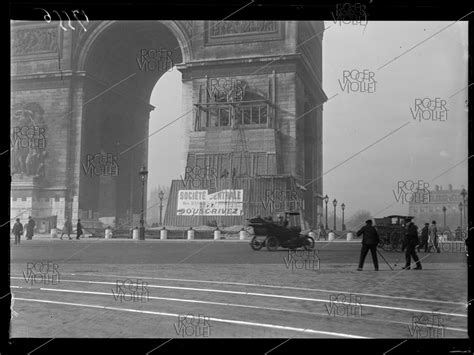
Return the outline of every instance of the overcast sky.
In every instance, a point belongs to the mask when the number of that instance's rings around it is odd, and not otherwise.
[[[326,20],[326,29],[323,40],[323,89],[330,100],[324,104],[323,121],[323,194],[346,204],[346,217],[360,209],[369,210],[375,217],[395,213],[406,214],[409,205],[396,202],[392,191],[397,188],[397,181],[424,180],[434,189],[435,184],[446,186],[450,183],[457,187],[467,184],[467,162],[458,165],[442,176],[433,180],[438,175],[467,158],[467,90],[454,94],[467,86],[467,71],[468,49],[467,22],[458,22],[423,43],[423,41],[453,22],[369,22],[366,28],[351,24],[341,25]],[[183,143],[185,135],[183,121],[179,121],[149,138],[149,192],[158,185],[168,185],[185,172],[187,148]],[[151,104],[157,107],[150,115],[150,133],[181,115],[181,73],[175,69],[159,79],[152,95]],[[373,71],[376,84],[374,93],[342,92],[338,80],[342,82],[343,70]],[[410,108],[414,110],[415,99],[425,98],[446,100],[447,121],[419,121],[413,119]],[[332,170],[336,166],[368,146],[369,148]]]

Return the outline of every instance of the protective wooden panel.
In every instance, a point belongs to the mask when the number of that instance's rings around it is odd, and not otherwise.
[[[164,223],[167,226],[192,226],[205,225],[214,221],[218,223],[222,223],[226,226],[239,225],[246,225],[246,219],[259,215],[264,216],[275,215],[287,211],[297,211],[304,208],[303,193],[296,185],[294,179],[290,176],[276,176],[268,177],[239,178],[222,178],[212,179],[211,188],[192,187],[186,186],[182,180],[173,180],[168,201]],[[189,216],[177,215],[178,191],[185,189],[206,189],[208,193],[212,193],[227,189],[243,189],[243,216]]]

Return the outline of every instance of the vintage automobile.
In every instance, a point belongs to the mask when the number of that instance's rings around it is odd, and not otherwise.
[[[304,220],[300,212],[286,211],[288,212],[284,212],[284,220],[286,226],[280,225],[275,221],[260,217],[260,216],[248,219],[248,226],[252,227],[254,231],[254,235],[251,240],[250,245],[253,250],[259,250],[265,246],[270,251],[276,251],[279,247],[291,249],[302,248],[309,250],[313,249],[315,244],[314,239],[307,234],[311,231]]]
[[[378,246],[385,251],[394,251],[401,252],[403,241],[405,237],[406,229],[406,225],[414,218],[413,216],[395,215],[391,215],[383,218],[374,218],[375,222],[375,227],[379,235],[380,239]]]

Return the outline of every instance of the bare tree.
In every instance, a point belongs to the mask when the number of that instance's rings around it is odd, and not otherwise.
[[[349,218],[347,224],[347,228],[350,230],[355,230],[359,229],[364,225],[366,220],[371,219],[372,219],[371,213],[369,211],[363,210],[358,210]]]
[[[163,186],[159,185],[152,189],[147,203],[147,225],[151,225],[159,222],[160,206],[159,191],[163,191],[164,194],[163,199],[163,209],[162,214],[163,220],[166,211],[168,199],[170,192],[170,186]]]

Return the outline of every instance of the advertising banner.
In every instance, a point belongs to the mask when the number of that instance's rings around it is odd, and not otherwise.
[[[177,215],[188,216],[241,216],[243,213],[243,189],[237,190],[223,190],[210,194],[208,194],[207,190],[178,190]]]

